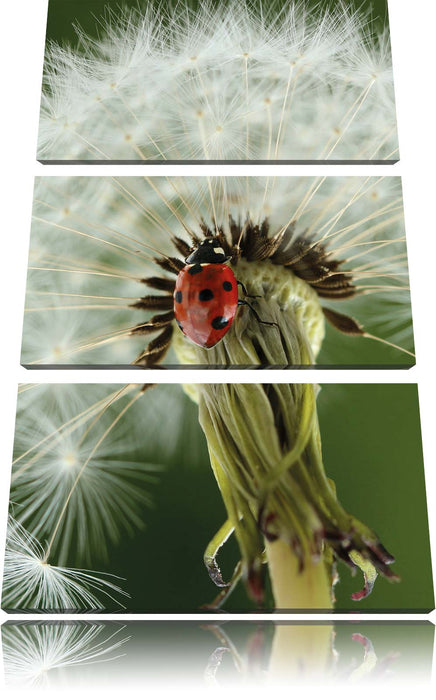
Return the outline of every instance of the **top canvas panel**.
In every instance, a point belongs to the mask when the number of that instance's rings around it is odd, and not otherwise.
[[[399,158],[387,7],[387,1],[293,0],[183,0],[174,4],[141,0],[78,0],[74,2],[50,0],[37,158],[43,163],[86,162],[102,163],[183,162],[394,163]]]

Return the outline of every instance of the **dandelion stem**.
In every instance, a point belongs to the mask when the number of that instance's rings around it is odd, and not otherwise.
[[[280,611],[329,611],[332,607],[331,586],[323,559],[316,563],[308,563],[303,571],[299,570],[300,562],[288,544],[281,539],[274,542],[266,542],[266,549],[269,572],[275,603],[275,608]]]

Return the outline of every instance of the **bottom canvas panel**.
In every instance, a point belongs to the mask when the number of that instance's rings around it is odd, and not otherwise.
[[[230,684],[252,685],[298,684],[304,682],[328,683],[330,687],[337,684],[383,684],[384,689],[406,683],[422,684],[430,681],[435,627],[429,622],[391,622],[381,621],[313,622],[229,621],[217,624],[213,621],[202,622],[122,621],[118,622],[52,621],[8,622],[2,626],[3,663],[6,685],[78,689],[91,686],[129,687],[172,686],[223,686],[228,688]]]
[[[227,384],[159,385],[57,384],[21,385],[19,389],[2,602],[6,612],[194,613],[275,611],[282,612],[429,612],[434,604],[417,389],[415,385],[375,384],[280,384]]]

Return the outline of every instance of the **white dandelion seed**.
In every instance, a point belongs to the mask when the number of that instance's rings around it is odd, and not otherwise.
[[[5,681],[7,685],[49,687],[58,680],[56,673],[59,669],[112,662],[124,655],[118,651],[128,641],[129,637],[119,638],[124,626],[110,634],[105,633],[105,625],[81,622],[45,622],[43,623],[11,624],[3,626],[2,634]]]
[[[168,436],[165,424],[169,409],[176,420],[180,418],[182,402],[169,394],[164,387],[148,400],[141,400],[144,395],[140,386],[76,385],[39,385],[19,393],[11,487],[11,497],[14,513],[33,536],[49,544],[45,556],[55,556],[58,564],[71,563],[71,556],[81,565],[106,559],[109,543],[116,544],[125,536],[143,528],[147,509],[152,503],[151,489],[180,434],[176,428]],[[155,455],[156,463],[146,461],[140,457],[145,434],[148,434],[148,455]],[[165,440],[160,439],[165,429]]]
[[[231,221],[237,225],[242,258],[235,262],[235,273],[253,292],[277,303],[278,324],[285,314],[299,319],[303,312],[307,335],[316,337],[312,349],[319,362],[338,364],[339,352],[348,347],[352,364],[365,363],[365,341],[356,337],[339,333],[343,315],[350,315],[363,325],[364,335],[413,352],[412,330],[401,184],[399,178],[383,177],[162,178],[48,178],[39,178],[35,193],[22,359],[25,366],[59,364],[132,364],[152,334],[158,351],[151,355],[156,362],[162,355],[158,340],[165,334],[168,364],[178,363],[170,342],[180,334],[171,315],[172,298],[158,295],[171,292],[171,276],[156,261],[163,256],[183,258],[177,238],[192,246],[192,237],[203,235],[205,225],[211,232],[221,230],[227,246],[232,243]],[[257,252],[248,255],[250,241],[247,221],[260,228],[267,220],[269,241],[282,242],[270,260],[257,260]],[[385,348],[387,362],[404,363],[406,356],[399,348]],[[150,318],[148,298],[166,313]],[[334,327],[323,344],[324,328],[323,312]],[[39,346],[35,347],[34,325],[40,327]],[[237,315],[235,328],[239,338],[243,329]],[[58,321],[64,314],[64,329]]]
[[[398,160],[393,81],[388,32],[377,35],[364,13],[354,11],[344,2],[337,2],[332,10],[308,10],[303,0],[287,3],[278,8],[276,3],[233,0],[219,3],[204,0],[195,11],[184,0],[169,8],[164,3],[150,4],[139,10],[113,9],[102,20],[98,39],[87,37],[78,29],[78,50],[51,43],[47,49],[39,136],[38,157],[43,160],[278,160]]]
[[[32,610],[36,612],[83,612],[104,609],[108,606],[118,608],[124,607],[117,598],[121,596],[128,596],[117,583],[103,579],[97,572],[56,566],[48,563],[44,547],[17,520],[9,516],[5,555],[2,600],[2,608],[16,610]],[[100,595],[104,601],[100,600]]]

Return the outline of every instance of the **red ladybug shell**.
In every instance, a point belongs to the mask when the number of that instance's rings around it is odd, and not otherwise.
[[[232,271],[227,265],[210,263],[202,264],[187,264],[179,273],[176,282],[174,294],[174,312],[176,321],[179,327],[186,336],[195,343],[203,347],[210,348],[217,344],[229,330],[235,316],[238,304],[238,296],[237,281]]]

